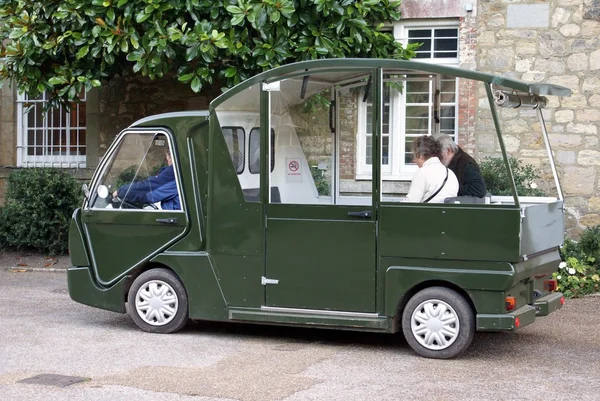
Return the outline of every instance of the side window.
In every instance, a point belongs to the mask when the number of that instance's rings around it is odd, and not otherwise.
[[[232,161],[238,175],[243,173],[245,165],[245,133],[243,127],[222,127],[222,131],[231,156]]]
[[[131,132],[125,134],[121,139],[115,151],[110,155],[101,175],[90,195],[89,207],[99,209],[147,210],[151,211],[162,210],[181,210],[181,200],[179,186],[177,182],[173,163],[171,143],[165,135],[157,132]]]
[[[255,127],[260,126],[260,85],[254,85],[243,90],[228,98],[215,108],[216,118],[212,119],[211,125],[218,121],[220,134],[224,137],[238,181],[246,202],[260,202],[260,165],[259,161],[260,147],[260,136],[253,133]]]
[[[251,174],[260,174],[260,127],[255,127],[250,131],[249,142],[249,170]],[[275,164],[275,146],[271,146],[270,165],[270,171],[272,172],[274,168]],[[271,131],[271,143],[274,144],[275,140],[275,133],[273,129]]]
[[[369,117],[360,114],[361,109],[373,92],[373,69],[357,69],[347,70],[340,67],[339,71],[327,72],[318,72],[300,77],[289,77],[268,85],[270,111],[269,118],[270,128],[274,129],[276,139],[269,149],[276,149],[275,166],[269,175],[269,183],[271,190],[270,203],[314,205],[372,205],[373,173],[369,170],[359,177],[356,176],[356,160],[357,138],[364,139],[365,152],[361,155],[371,163],[373,155],[372,125],[375,120],[372,107],[369,111]]]

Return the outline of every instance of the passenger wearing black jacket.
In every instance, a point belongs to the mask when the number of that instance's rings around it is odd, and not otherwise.
[[[459,183],[459,187],[458,196],[472,196],[482,198],[486,195],[486,185],[477,162],[457,145],[451,137],[445,134],[439,134],[434,137],[440,146],[441,150],[440,158],[443,164],[455,173]]]

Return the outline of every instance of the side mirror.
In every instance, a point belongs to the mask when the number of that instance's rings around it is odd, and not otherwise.
[[[108,187],[104,185],[100,185],[97,190],[97,193],[100,198],[105,199],[109,196],[109,191]]]
[[[89,189],[87,184],[84,183],[82,186],[82,191],[87,199],[89,199],[90,193]]]

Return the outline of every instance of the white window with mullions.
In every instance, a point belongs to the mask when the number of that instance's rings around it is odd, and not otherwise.
[[[458,79],[454,77],[434,77],[426,73],[405,75],[391,71],[384,72],[381,154],[381,179],[386,180],[410,180],[418,167],[412,161],[411,143],[417,136],[445,133],[457,140],[458,114]],[[417,51],[416,61],[458,66],[459,44],[458,20],[422,20],[406,21],[394,25],[394,37],[405,45],[412,43],[423,43]],[[356,179],[369,178],[372,170],[372,101],[369,97],[366,102],[359,102],[359,126],[356,156],[357,164]]]
[[[404,21],[394,27],[394,37],[405,45],[416,43],[422,44],[416,51],[415,58],[419,61],[425,61],[435,59],[436,63],[453,64],[458,64],[459,50],[459,35],[458,22],[445,20],[432,20],[428,21]]]
[[[86,164],[86,103],[85,93],[80,96],[81,101],[72,103],[70,109],[61,107],[45,110],[48,96],[44,93],[36,98],[30,98],[26,94],[17,96],[17,167],[48,167],[71,168],[83,168]]]
[[[383,180],[409,180],[417,167],[412,160],[411,142],[418,136],[445,133],[457,140],[457,112],[456,79],[452,77],[436,77],[425,74],[406,75],[401,77],[394,74],[388,74],[384,73],[381,155],[381,172]],[[359,102],[359,124],[363,129],[359,130],[357,152],[357,180],[370,175],[372,170],[372,101],[370,97],[364,102]]]
[[[394,116],[398,121],[400,127],[399,131],[404,133],[404,141],[400,144],[402,156],[397,164],[399,165],[395,175],[398,176],[403,172],[409,171],[412,172],[416,169],[416,164],[413,163],[411,145],[413,140],[419,136],[432,134],[434,103],[433,88],[435,80],[431,77],[415,77],[400,81],[404,89],[402,93],[397,93],[397,105],[394,109]]]
[[[434,126],[433,119],[434,107],[434,89],[435,81],[433,77],[420,75],[412,77],[391,75],[384,72],[381,163],[381,172],[383,180],[393,180],[410,178],[417,165],[412,163],[411,143],[415,138],[422,135],[431,134]],[[358,149],[363,148],[363,142],[366,146],[359,152],[357,176],[358,180],[372,171],[372,129],[371,125],[372,103],[370,97],[360,105],[364,110],[359,110],[359,115],[365,115],[364,129],[364,139],[358,138]]]
[[[371,93],[369,93],[365,102],[359,102],[359,121],[358,125],[360,129],[358,133],[358,146],[359,152],[358,156],[357,173],[358,178],[370,178],[372,173],[372,150],[373,136],[372,118],[373,106]],[[391,174],[391,158],[390,151],[391,140],[390,136],[391,130],[390,109],[391,105],[390,92],[388,87],[384,92],[381,141],[382,143],[382,150],[381,154],[382,160],[382,173]]]

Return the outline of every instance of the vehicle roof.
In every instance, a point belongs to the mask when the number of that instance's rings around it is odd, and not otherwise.
[[[323,82],[329,79],[332,85],[364,74],[364,69],[383,68],[391,70],[396,74],[406,72],[417,72],[448,75],[479,81],[527,93],[538,95],[571,96],[571,90],[559,85],[539,83],[528,83],[508,76],[489,73],[443,65],[409,60],[379,59],[363,59],[341,58],[304,61],[281,66],[259,74],[235,86],[212,101],[210,105],[211,110],[241,91],[260,82],[272,82],[300,75],[307,75],[319,73],[319,80]]]
[[[198,111],[182,111],[165,113],[148,116],[138,120],[131,124],[129,128],[137,127],[147,125],[152,125],[148,123],[155,123],[159,120],[176,118],[197,117],[208,118],[209,114],[208,110],[202,110]]]

